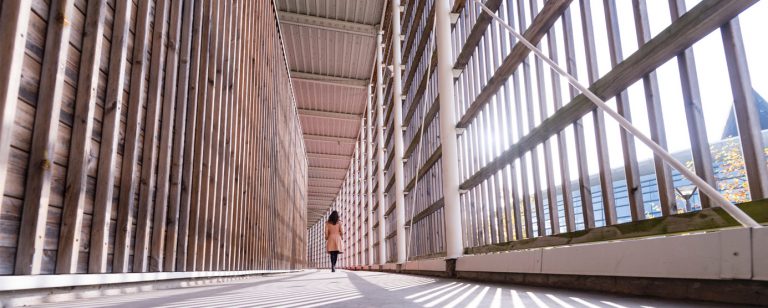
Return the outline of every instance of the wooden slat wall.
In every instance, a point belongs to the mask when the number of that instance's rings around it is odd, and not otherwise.
[[[52,1],[0,1],[0,29],[6,49],[0,51],[0,85],[1,103],[0,161],[7,160],[0,215],[0,275],[223,270],[282,269],[303,268],[307,262],[306,205],[307,165],[302,135],[272,1],[216,0],[60,0]]]
[[[458,18],[452,29],[453,50],[438,50],[451,53],[456,101],[463,244],[468,252],[488,250],[493,247],[512,247],[535,238],[544,239],[566,233],[710,208],[710,199],[697,193],[691,207],[687,209],[677,189],[691,184],[657,157],[637,158],[645,147],[617,125],[526,48],[472,1],[453,1],[452,7]],[[697,174],[713,186],[723,189],[730,180],[723,170],[721,152],[726,143],[742,155],[735,158],[744,168],[737,181],[743,184],[737,192],[754,200],[765,198],[768,184],[764,140],[766,135],[760,126],[738,16],[757,1],[728,1],[704,0],[687,9],[683,0],[653,2],[653,7],[664,6],[664,12],[649,12],[647,0],[620,1],[612,0],[489,0],[483,2],[505,22],[517,30],[637,126],[648,130],[650,137],[664,148],[673,134],[687,134],[692,148],[675,154],[686,161]],[[393,37],[389,9],[383,14],[383,58],[385,67],[393,64],[393,40],[402,40],[403,102],[393,101],[393,81],[391,69],[386,69],[382,80],[371,79],[371,84],[383,83],[384,109],[381,116],[367,115],[363,123],[383,123],[384,131],[371,136],[375,148],[384,148],[384,162],[374,162],[372,171],[384,170],[384,182],[373,179],[373,191],[382,187],[386,194],[382,205],[375,197],[371,209],[384,208],[384,221],[372,220],[373,230],[386,229],[384,239],[373,233],[373,246],[384,245],[387,263],[396,261],[394,135],[403,133],[406,226],[413,220],[408,258],[438,257],[445,251],[443,213],[439,104],[434,73],[437,50],[433,51],[434,0],[402,0],[402,37]],[[715,58],[726,65],[730,84],[733,111],[738,136],[727,140],[708,140],[707,130],[722,128],[706,126],[704,110],[712,107],[704,105],[696,70]],[[356,214],[366,208],[356,179],[364,162],[356,156],[335,204],[345,217],[360,220],[350,222],[360,234],[346,235],[357,257],[365,218]],[[694,58],[693,45],[716,30],[721,30],[723,54],[703,54],[705,60]],[[688,130],[672,129],[664,112],[672,106],[686,115],[676,115]],[[321,237],[310,237],[315,264],[322,264],[324,241]],[[668,15],[672,17],[655,36],[651,34],[651,14]],[[403,104],[403,131],[394,131],[393,104]],[[666,63],[676,64],[679,72],[663,75],[659,68]],[[662,93],[658,82],[664,77],[666,93]],[[346,257],[346,265],[355,265],[356,258]],[[624,50],[636,43],[637,50]],[[323,226],[313,226],[310,235]]]

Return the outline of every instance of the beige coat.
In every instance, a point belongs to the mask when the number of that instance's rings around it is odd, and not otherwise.
[[[327,244],[327,252],[336,251],[342,252],[342,237],[343,233],[342,228],[340,220],[336,225],[326,222],[325,227],[325,237]]]

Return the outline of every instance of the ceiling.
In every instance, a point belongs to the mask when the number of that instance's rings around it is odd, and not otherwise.
[[[307,151],[309,167],[307,225],[312,225],[323,217],[332,204],[341,187],[352,158],[367,100],[367,88],[374,64],[376,38],[385,0],[277,0],[281,31],[284,41]]]

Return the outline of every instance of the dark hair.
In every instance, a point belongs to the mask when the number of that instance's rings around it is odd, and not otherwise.
[[[329,216],[328,221],[334,225],[335,225],[338,223],[339,219],[339,215],[337,211],[335,209]]]

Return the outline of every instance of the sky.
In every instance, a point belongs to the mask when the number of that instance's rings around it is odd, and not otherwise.
[[[710,142],[719,141],[731,109],[733,101],[720,31],[718,30],[699,41],[693,47],[707,133]],[[685,116],[677,61],[673,58],[656,70],[660,91],[660,96],[669,151],[673,153],[691,149]],[[768,56],[768,43],[764,33],[768,27],[768,1],[759,1],[739,17],[753,88],[764,97],[768,97]],[[610,71],[611,65],[604,13],[603,1],[591,0],[599,77]],[[634,20],[632,12],[632,0],[616,0],[623,56],[628,57],[638,49]],[[642,81],[638,81],[628,89],[629,104],[633,122],[645,135],[650,135]],[[573,19],[578,78],[583,84],[589,84],[586,66],[578,1],[571,3],[571,15]],[[652,37],[656,35],[672,23],[667,0],[646,0]],[[616,168],[624,165],[620,144],[619,125],[606,114],[606,128],[611,167]],[[583,117],[587,138],[588,160],[590,175],[598,172],[594,131],[591,114]],[[569,126],[566,130],[571,179],[577,179],[573,130]],[[636,139],[638,161],[652,159],[652,151]],[[558,43],[558,52],[560,60],[565,58],[562,41],[561,20],[555,26]],[[538,106],[538,91],[533,83],[535,124],[541,123]],[[547,81],[546,86],[548,105],[552,104],[552,88],[548,68],[545,72]],[[505,132],[487,132],[496,136],[486,138],[503,143],[501,150],[508,148],[508,143],[501,141]],[[569,100],[565,79],[561,79],[563,90],[563,100],[566,104]],[[530,57],[532,80],[537,80],[532,54]],[[694,7],[701,0],[686,0],[686,9]],[[558,150],[553,141],[553,157],[557,157]],[[541,47],[546,54],[550,51],[544,42]],[[560,173],[558,164],[554,164],[556,175]],[[543,5],[543,1],[539,0],[539,10]],[[616,106],[612,99],[608,105]],[[530,12],[526,26],[530,24]],[[520,25],[515,23],[514,28],[519,29]],[[541,161],[545,161],[540,150]],[[550,106],[549,115],[554,112]]]

